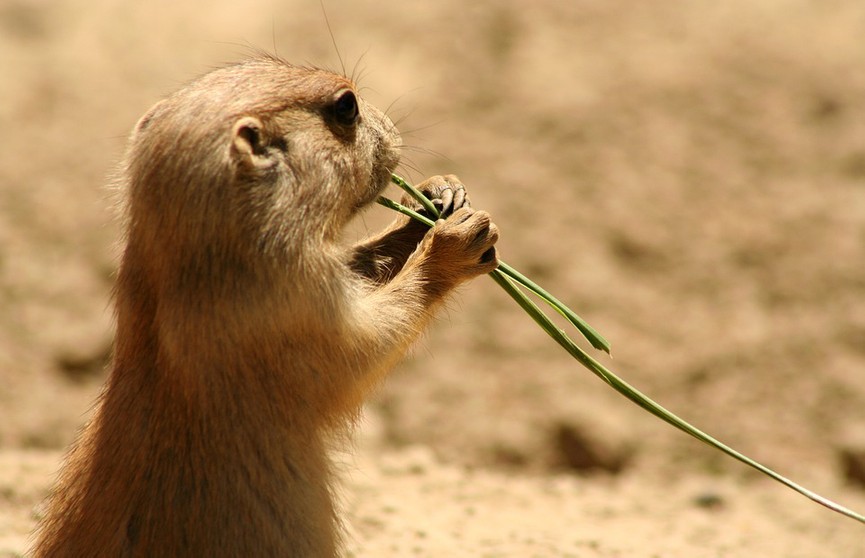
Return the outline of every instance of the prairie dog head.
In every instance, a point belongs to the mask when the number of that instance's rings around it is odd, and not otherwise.
[[[210,246],[212,250],[234,255],[261,252],[273,254],[335,239],[355,212],[372,201],[385,188],[398,161],[399,134],[389,118],[359,97],[351,80],[323,70],[294,66],[275,57],[261,57],[211,72],[152,107],[134,128],[123,170],[123,181],[127,191],[130,242],[140,233],[143,245],[174,253]]]

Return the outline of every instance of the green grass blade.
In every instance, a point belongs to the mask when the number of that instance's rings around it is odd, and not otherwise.
[[[499,262],[498,270],[527,288],[546,302],[564,317],[581,332],[594,348],[610,354],[610,345],[607,340],[578,315],[552,295],[518,271],[513,268],[504,262]]]
[[[581,364],[625,397],[648,412],[687,434],[768,476],[798,493],[831,510],[865,524],[865,516],[832,501],[798,484],[721,442],[672,413],[617,376],[585,352],[577,345],[541,311],[539,307],[520,290],[515,281],[523,285],[561,313],[566,307],[527,278],[509,266],[500,267],[489,274],[541,328]],[[422,222],[432,227],[435,223],[426,217],[387,198],[379,197],[377,203]],[[402,186],[422,203],[424,196],[405,181],[394,175],[394,182]],[[563,313],[584,335],[585,331],[581,328],[567,315]],[[434,207],[429,207],[430,215],[439,215]],[[577,315],[576,320],[588,327]]]
[[[402,178],[395,174],[391,174],[391,181],[408,193],[417,201],[421,204],[429,215],[433,215],[437,219],[439,216],[439,212],[429,199],[412,185]]]
[[[498,270],[512,278],[542,299],[578,329],[594,348],[610,353],[610,345],[606,339],[579,316],[559,300],[521,273],[504,262],[499,262]],[[438,217],[439,213],[426,196],[405,180],[397,175],[392,174],[392,181],[423,205],[428,214]],[[394,210],[397,204],[390,199],[385,202],[378,201]],[[401,208],[396,210],[413,217],[404,210],[412,211],[400,205]],[[417,217],[423,217],[417,213]]]
[[[386,197],[381,196],[376,200],[379,204],[410,217],[425,224],[429,227],[432,227],[435,223],[431,220],[417,212],[410,209]]]
[[[692,425],[666,409],[614,374],[571,341],[563,331],[556,327],[542,311],[509,279],[496,271],[489,274],[535,321],[547,333],[579,362],[621,394],[642,408],[671,425],[714,448],[755,469],[817,503],[831,510],[861,522],[865,524],[865,516],[832,501],[800,485],[730,447]]]

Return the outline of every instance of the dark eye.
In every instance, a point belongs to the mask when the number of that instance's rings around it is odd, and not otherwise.
[[[357,121],[359,114],[357,99],[353,91],[347,90],[340,94],[332,106],[333,115],[339,124],[345,126],[353,126]]]

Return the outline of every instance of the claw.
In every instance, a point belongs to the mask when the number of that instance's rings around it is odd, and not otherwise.
[[[442,214],[447,215],[454,207],[458,207],[454,203],[454,191],[450,188],[446,188],[441,192]]]
[[[466,192],[464,188],[458,187],[453,194],[453,205],[454,209],[463,207],[467,199]]]

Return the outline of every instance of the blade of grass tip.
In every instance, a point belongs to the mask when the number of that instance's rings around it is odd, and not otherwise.
[[[831,510],[865,524],[865,516],[824,497],[800,485],[730,447],[692,425],[666,409],[614,374],[586,353],[569,339],[566,334],[555,325],[509,278],[494,270],[490,275],[534,320],[549,335],[574,357],[579,362],[625,397],[657,417],[687,434],[770,477],[798,493]]]
[[[558,299],[524,275],[504,262],[500,262],[499,266],[499,270],[524,286],[541,298],[557,311],[579,330],[595,349],[601,350],[610,355],[610,344],[606,339],[579,316]]]
[[[545,301],[580,331],[594,348],[610,354],[610,344],[606,339],[579,316],[559,300],[521,273],[504,262],[500,262],[498,268],[503,273],[509,276]],[[439,213],[426,196],[405,180],[396,174],[392,174],[392,181],[425,207],[429,214],[438,217]]]

